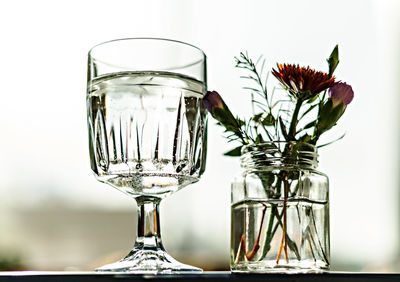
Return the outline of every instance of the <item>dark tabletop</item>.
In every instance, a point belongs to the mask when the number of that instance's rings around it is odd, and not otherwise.
[[[193,282],[206,280],[211,281],[238,281],[243,282],[258,281],[273,282],[277,281],[296,282],[312,282],[322,281],[326,282],[333,281],[337,282],[342,281],[367,281],[377,281],[395,281],[400,282],[400,274],[394,273],[363,273],[329,272],[316,274],[232,274],[229,272],[205,272],[201,274],[154,275],[148,274],[144,275],[122,274],[108,274],[88,272],[0,272],[0,282],[10,281],[11,282],[15,281],[37,282],[48,282],[52,281],[57,282],[76,282],[80,281],[95,282],[114,282],[137,281],[157,282],[158,281],[172,281],[176,280]]]

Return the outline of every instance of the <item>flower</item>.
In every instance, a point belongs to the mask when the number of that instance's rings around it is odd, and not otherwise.
[[[286,64],[277,64],[278,70],[273,69],[272,73],[290,92],[292,94],[298,98],[305,100],[311,99],[321,92],[331,87],[335,84],[335,78],[326,73],[314,70],[309,67],[305,68],[298,65]]]
[[[354,93],[351,86],[343,82],[336,82],[335,85],[328,89],[328,93],[329,97],[323,105],[320,108],[319,114],[316,125],[315,136],[318,138],[323,133],[335,126],[338,121],[345,111],[348,104],[352,101],[354,97]]]
[[[338,82],[328,90],[328,94],[332,101],[334,108],[338,105],[343,103],[346,106],[352,101],[354,97],[354,93],[351,86],[343,82]]]
[[[222,99],[218,92],[214,91],[207,91],[206,95],[203,98],[203,103],[204,105],[210,113],[214,116],[216,107],[217,108],[221,108],[219,109],[223,110],[224,106],[223,100]]]
[[[211,114],[220,124],[226,128],[226,130],[234,133],[243,138],[241,133],[240,126],[238,122],[232,113],[219,94],[215,91],[207,91],[206,95],[202,99],[204,105]]]

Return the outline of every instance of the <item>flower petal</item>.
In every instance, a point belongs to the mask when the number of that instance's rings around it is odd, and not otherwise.
[[[329,88],[328,94],[332,101],[335,106],[342,103],[346,106],[351,103],[354,97],[354,93],[351,86],[343,82],[338,82],[333,86]]]
[[[316,96],[316,95],[334,85],[335,83],[335,78],[330,76],[326,73],[314,70],[309,67],[300,67],[299,65],[281,64],[277,64],[278,70],[273,69],[272,73],[282,84],[285,87],[295,95],[296,97],[301,98],[306,100]]]

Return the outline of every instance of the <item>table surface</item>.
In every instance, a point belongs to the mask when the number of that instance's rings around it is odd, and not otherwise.
[[[343,272],[328,272],[316,274],[283,274],[279,273],[267,274],[232,274],[229,272],[205,272],[201,274],[173,274],[163,275],[142,274],[140,275],[128,274],[81,272],[52,272],[23,271],[19,272],[0,272],[0,282],[10,281],[11,282],[23,281],[30,282],[49,282],[53,281],[60,282],[76,282],[80,281],[95,282],[106,282],[145,281],[149,282],[164,281],[172,281],[176,280],[193,282],[206,280],[211,281],[237,281],[239,282],[256,281],[276,282],[274,281],[301,282],[311,281],[313,282],[322,281],[326,282],[333,281],[339,282],[340,281],[370,281],[376,282],[381,281],[385,282],[392,281],[400,282],[400,273],[365,273]]]

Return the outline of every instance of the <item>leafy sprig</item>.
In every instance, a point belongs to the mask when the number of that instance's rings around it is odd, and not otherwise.
[[[247,52],[241,52],[239,57],[235,57],[236,68],[244,70],[245,74],[240,77],[247,81],[247,85],[243,87],[250,95],[253,112],[252,116],[246,120],[233,115],[226,104],[216,91],[208,92],[203,100],[205,105],[213,116],[218,121],[218,125],[225,127],[226,136],[229,142],[237,141],[241,144],[224,154],[228,156],[239,156],[244,145],[262,143],[266,141],[297,141],[309,143],[316,145],[321,135],[333,127],[345,111],[346,107],[351,101],[354,95],[351,87],[345,83],[335,82],[333,74],[339,63],[337,44],[327,60],[329,73],[325,73],[294,65],[284,65],[278,64],[278,70],[273,69],[272,73],[281,83],[286,95],[276,94],[279,89],[274,88],[270,94],[267,88],[268,74],[265,69],[265,60],[261,55],[255,63],[249,56]]]

